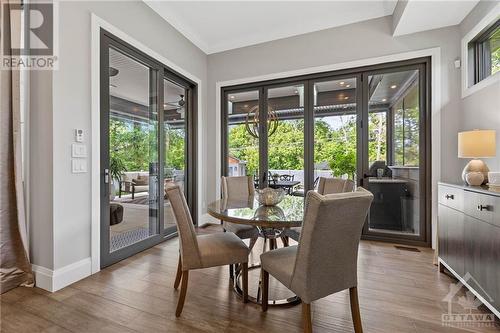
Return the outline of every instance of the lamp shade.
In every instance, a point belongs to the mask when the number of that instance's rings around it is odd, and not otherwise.
[[[472,131],[458,132],[458,158],[481,158],[494,157],[496,153],[496,134],[495,130],[474,130]]]

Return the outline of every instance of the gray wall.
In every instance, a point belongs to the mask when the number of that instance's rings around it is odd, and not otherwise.
[[[497,132],[497,147],[496,158],[488,159],[484,160],[492,171],[500,171],[500,80],[495,83],[461,100],[461,115],[460,130],[483,129],[495,129]],[[461,39],[480,22],[480,20],[499,3],[495,1],[481,1],[476,6],[462,22],[460,25]],[[462,168],[469,161],[464,159],[459,161]]]
[[[441,173],[443,179],[457,179],[461,168],[456,162],[456,151],[447,147],[456,147],[456,133],[460,125],[459,96],[460,70],[454,68],[453,61],[459,57],[460,53],[459,43],[460,35],[458,27],[452,27],[397,37],[392,37],[392,16],[382,18],[292,37],[275,41],[214,54],[208,56],[208,113],[213,116],[208,117],[207,126],[214,128],[216,111],[215,100],[216,82],[237,79],[305,68],[339,63],[435,47],[441,47],[441,79],[442,85],[441,96],[443,106],[441,110],[442,153],[441,164],[447,165],[446,172]],[[208,157],[209,173],[214,175],[207,180],[207,197],[213,200],[215,193],[215,146],[209,146]],[[209,132],[208,142],[216,142],[215,132]]]
[[[29,220],[30,248],[30,258],[32,263],[43,267],[52,268],[54,263],[54,251],[53,242],[54,238],[53,227],[53,152],[52,148],[53,140],[52,88],[52,71],[32,71],[30,75],[29,92],[30,96],[29,143],[30,156],[29,161],[29,192],[26,194],[29,198],[28,216]]]
[[[205,88],[201,92],[203,101],[206,101],[206,55],[141,1],[110,1],[86,2],[60,2],[59,15],[59,70],[53,72],[53,78],[45,77],[43,83],[33,84],[31,93],[32,103],[41,103],[44,114],[31,116],[42,118],[40,122],[31,122],[36,124],[36,136],[32,136],[32,141],[37,141],[37,137],[41,137],[44,141],[35,143],[32,149],[34,156],[31,160],[31,181],[35,178],[39,183],[32,187],[32,234],[31,234],[34,263],[52,269],[57,269],[91,256],[91,153],[91,67],[91,12],[95,14],[177,65],[201,79]],[[89,158],[88,162],[89,172],[82,174],[71,174],[71,145],[74,140],[73,131],[77,128],[84,129]],[[37,206],[49,207],[42,217],[38,217],[37,211],[44,210]],[[37,153],[37,145],[44,147],[44,152]],[[41,229],[52,235],[53,240],[43,232],[39,233]],[[43,164],[43,170],[37,170],[39,164]],[[39,101],[33,100],[36,97],[44,97]],[[46,250],[52,243],[53,249]]]

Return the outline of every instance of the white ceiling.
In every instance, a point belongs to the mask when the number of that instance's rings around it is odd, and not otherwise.
[[[209,54],[293,36],[358,22],[394,14],[396,5],[403,10],[396,10],[393,36],[397,36],[459,24],[480,0],[407,0],[399,2],[395,0],[349,1],[233,1],[176,1],[142,0],[149,6],[208,55]]]
[[[460,24],[467,14],[468,14],[480,0],[446,1],[431,1],[409,0],[406,5],[399,21],[394,29],[393,36],[399,36],[424,31]]]
[[[173,26],[202,50],[209,54],[283,38],[376,18],[392,14],[397,1],[393,0],[361,1],[196,1],[162,1],[142,0]]]

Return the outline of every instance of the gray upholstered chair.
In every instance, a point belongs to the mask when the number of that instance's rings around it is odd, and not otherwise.
[[[362,328],[357,293],[357,259],[359,242],[363,226],[373,198],[371,193],[360,187],[355,192],[334,194],[324,196],[312,191],[307,193],[303,229],[298,246],[290,246],[266,252],[261,255],[262,274],[262,310],[267,311],[269,273],[302,299],[304,329],[305,332],[311,332],[312,328],[310,308],[311,302],[346,289],[350,290],[351,310],[355,332],[362,332]]]
[[[251,176],[242,176],[226,177],[222,176],[221,183],[222,197],[225,199],[238,200],[247,201],[249,197],[252,197],[255,193],[253,180]],[[249,249],[252,249],[259,235],[258,230],[255,226],[232,223],[224,221],[223,226],[224,230],[232,232],[237,235],[241,239],[250,239]]]
[[[173,288],[177,289],[182,278],[181,290],[176,311],[176,316],[179,317],[182,311],[187,290],[188,278],[189,270],[235,264],[241,264],[242,268],[243,299],[244,303],[248,301],[248,260],[249,250],[242,240],[238,238],[235,234],[229,232],[212,234],[197,236],[194,229],[193,222],[184,195],[178,185],[167,187],[167,193],[175,218],[180,239],[180,254],[176,277]]]
[[[318,193],[323,195],[330,194],[339,193],[350,192],[354,191],[355,185],[353,181],[348,179],[319,177]],[[289,237],[298,242],[302,228],[300,227],[295,227],[284,230],[284,236]]]

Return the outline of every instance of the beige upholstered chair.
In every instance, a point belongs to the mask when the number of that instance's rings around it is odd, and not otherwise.
[[[173,288],[177,289],[182,278],[181,290],[176,311],[176,316],[179,317],[182,311],[187,290],[188,278],[189,270],[241,263],[242,267],[243,301],[247,303],[248,297],[248,260],[249,248],[235,234],[228,232],[197,236],[194,229],[193,222],[184,196],[178,185],[167,187],[167,192],[176,222],[180,239],[180,254],[176,277]]]
[[[330,178],[320,177],[319,180],[318,193],[324,195],[329,194],[349,192],[355,191],[354,190],[355,185],[353,181],[348,179],[334,178]],[[300,235],[302,228],[300,227],[293,227],[284,231],[284,235],[293,239],[296,241],[299,241]]]
[[[354,190],[354,185],[355,185],[353,181],[348,179],[334,178],[330,178],[320,177],[318,189],[318,193],[323,195],[336,193],[351,192]]]
[[[267,311],[269,273],[302,299],[304,332],[312,332],[312,327],[310,309],[311,302],[345,289],[350,290],[351,310],[355,332],[362,332],[362,328],[357,295],[357,259],[359,242],[363,225],[373,198],[371,193],[360,187],[356,192],[333,194],[324,196],[312,191],[307,193],[303,229],[298,246],[292,246],[266,252],[261,255],[262,275],[262,310]]]
[[[254,196],[254,186],[252,176],[245,176],[225,177],[223,176],[221,180],[222,197],[225,199],[238,200],[247,201],[249,197]],[[252,249],[259,235],[257,228],[255,226],[232,223],[224,221],[223,226],[224,230],[232,232],[237,235],[241,239],[250,239],[249,249]]]

